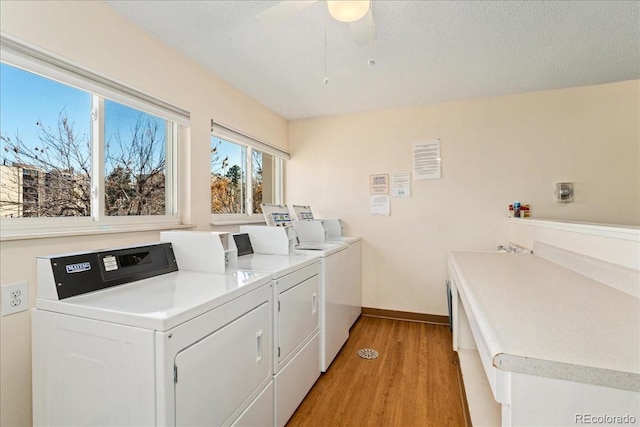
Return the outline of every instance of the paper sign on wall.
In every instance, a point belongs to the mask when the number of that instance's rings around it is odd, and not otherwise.
[[[390,179],[391,187],[391,197],[411,197],[410,177],[410,173],[397,173],[391,175],[391,181]]]
[[[374,175],[370,175],[370,194],[374,195],[375,194],[389,194],[389,174],[376,174]]]
[[[371,196],[371,205],[370,207],[371,211],[371,215],[376,216],[390,216],[390,197],[387,195],[377,195],[375,196]]]
[[[441,178],[441,168],[440,145],[440,140],[427,140],[413,143],[413,171],[415,180],[424,179],[437,179]]]

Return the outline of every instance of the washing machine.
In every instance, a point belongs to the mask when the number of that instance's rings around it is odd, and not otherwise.
[[[118,426],[273,425],[272,334],[272,299],[271,276],[265,273],[241,271],[228,275],[179,270],[171,244],[160,243],[134,247],[43,257],[37,258],[38,278],[38,296],[32,313],[33,425],[79,426]]]
[[[348,260],[346,251],[347,245],[343,243],[326,243],[300,242],[297,238],[295,230],[292,226],[287,207],[283,205],[262,205],[267,226],[240,226],[240,233],[248,234],[255,253],[287,255],[295,253],[319,256],[320,264],[320,283],[318,300],[320,329],[320,371],[325,372],[348,338],[350,325],[348,306],[344,303],[348,298],[348,288],[345,281],[347,276]]]
[[[182,268],[210,272],[232,274],[243,271],[268,273],[271,279],[273,294],[273,347],[272,352],[275,400],[275,416],[276,426],[284,426],[320,375],[319,362],[319,348],[320,344],[319,319],[320,258],[314,254],[299,254],[279,255],[255,253],[248,234],[244,233],[235,234],[215,232],[175,230],[161,233],[161,240],[172,244],[178,261]]]
[[[362,247],[361,238],[356,236],[344,236],[342,232],[342,225],[340,219],[317,219],[309,205],[291,205],[290,209],[298,235],[307,240],[334,243],[343,243],[347,244],[347,268],[346,272],[347,276],[345,282],[348,287],[348,300],[343,302],[348,308],[349,325],[351,327],[360,316],[362,307],[362,268],[361,253]],[[308,223],[301,224],[304,220]]]

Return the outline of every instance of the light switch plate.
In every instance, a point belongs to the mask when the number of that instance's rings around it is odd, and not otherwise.
[[[2,316],[8,315],[27,310],[29,305],[28,292],[28,285],[26,281],[14,284],[8,285],[1,287],[1,312]]]

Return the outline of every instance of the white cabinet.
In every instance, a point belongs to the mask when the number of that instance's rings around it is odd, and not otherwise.
[[[476,425],[505,426],[550,426],[594,423],[595,417],[604,417],[600,424],[623,423],[634,425],[640,420],[640,305],[638,298],[538,256],[529,254],[502,254],[495,252],[452,252],[449,257],[449,273],[452,295],[453,347],[458,353],[472,423]],[[606,277],[620,277],[628,269],[598,263]]]

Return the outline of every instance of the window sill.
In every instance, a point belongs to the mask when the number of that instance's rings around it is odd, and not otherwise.
[[[72,229],[61,229],[55,230],[49,229],[45,229],[33,231],[20,230],[10,231],[4,231],[0,235],[0,241],[12,241],[53,238],[82,236],[91,235],[98,235],[139,232],[168,230],[175,229],[185,229],[194,228],[194,225],[171,224],[155,224],[133,225],[130,224],[126,225],[106,225],[91,227]]]
[[[236,225],[257,224],[261,224],[266,225],[264,218],[253,218],[243,217],[245,218],[229,219],[225,218],[217,219],[212,219],[209,225],[216,226],[225,226]]]

